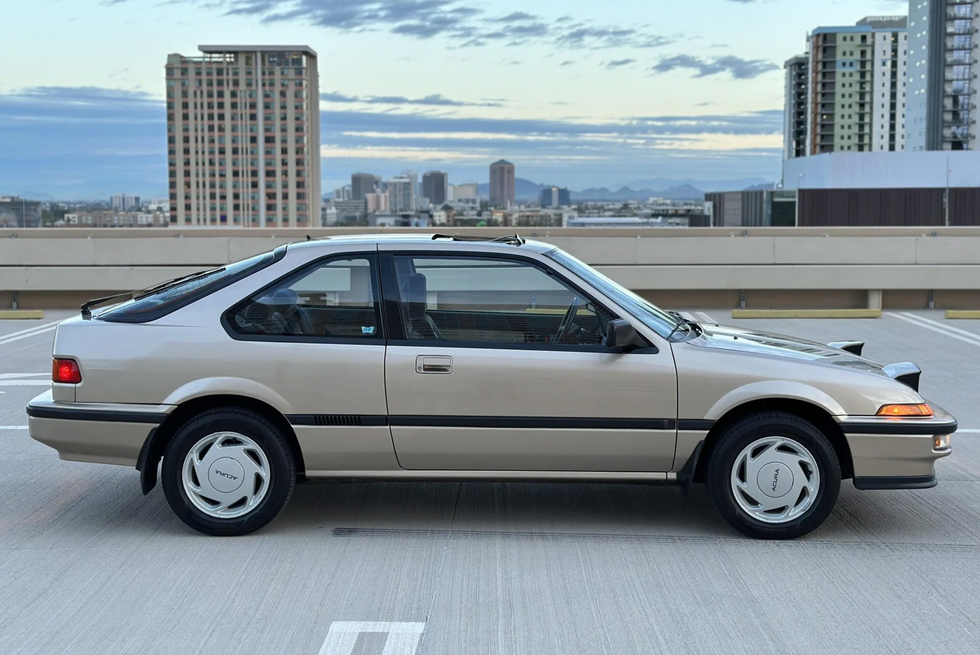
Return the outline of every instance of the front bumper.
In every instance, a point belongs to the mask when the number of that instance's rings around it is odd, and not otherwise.
[[[927,419],[868,417],[841,417],[838,421],[850,448],[854,470],[854,486],[863,490],[880,489],[922,489],[936,486],[935,461],[950,455],[952,451],[950,447],[935,449],[936,436],[952,435],[958,428],[957,420],[933,404],[934,417]]]
[[[135,467],[142,447],[149,433],[166,418],[173,406],[136,405],[101,403],[70,403],[54,401],[49,390],[31,400],[27,407],[30,436],[37,441],[55,449],[63,460],[123,465]]]
[[[853,481],[855,488],[862,490],[886,490],[909,489],[925,489],[934,487],[938,485],[938,481],[934,471],[931,475],[921,476],[896,476],[892,477],[882,476],[855,477]]]

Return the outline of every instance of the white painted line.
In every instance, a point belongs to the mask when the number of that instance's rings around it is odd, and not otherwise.
[[[56,326],[51,326],[53,327],[41,328],[31,332],[8,338],[0,338],[0,345],[4,345],[28,338],[33,337],[56,330]]]
[[[0,386],[49,386],[53,383],[49,380],[0,380]]]
[[[690,313],[686,312],[679,312],[681,316],[688,320],[692,321],[695,319],[694,318]]]
[[[0,426],[0,431],[5,431],[10,430],[8,431],[21,430],[28,430],[30,426]]]
[[[29,328],[19,331],[3,335],[0,335],[0,339],[4,339],[35,331],[44,328],[55,326],[61,322],[63,322],[60,320],[42,324],[33,326]]]
[[[336,621],[331,624],[325,640],[318,655],[352,655],[359,635],[363,633],[387,633],[387,638],[382,655],[414,655],[426,624],[422,623],[392,622],[352,622]]]
[[[959,429],[958,428],[957,433],[979,434],[980,434],[980,429]]]
[[[714,320],[711,316],[704,312],[697,312],[698,316],[699,316],[708,323],[717,325],[717,321]]]
[[[901,312],[902,315],[919,320],[919,321],[934,325],[947,331],[956,333],[980,341],[980,334],[975,333],[951,326],[947,323],[940,322],[935,320],[905,312]]]
[[[885,313],[885,315],[899,319],[917,326],[921,328],[935,332],[965,343],[980,347],[980,338],[974,339],[968,339],[964,337],[948,331],[945,327],[936,327],[920,321],[916,318],[914,318],[895,313]]]
[[[47,376],[50,375],[50,372],[42,372],[40,373],[6,373],[0,374],[0,379],[15,379],[33,377]]]

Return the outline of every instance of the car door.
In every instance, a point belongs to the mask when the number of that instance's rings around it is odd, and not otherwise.
[[[672,468],[676,437],[676,377],[671,352],[653,347],[624,353],[603,346],[605,324],[616,316],[602,304],[533,259],[493,254],[421,252],[382,253],[381,268],[390,337],[386,354],[385,373],[390,428],[398,463],[409,470],[666,472]]]
[[[251,295],[227,311],[223,321],[228,332],[237,343],[233,349],[222,351],[231,360],[225,364],[235,376],[248,379],[265,392],[279,397],[278,405],[289,408],[286,417],[299,440],[307,477],[333,476],[350,471],[385,471],[398,469],[387,424],[384,379],[385,345],[376,250],[334,254],[314,260]]]

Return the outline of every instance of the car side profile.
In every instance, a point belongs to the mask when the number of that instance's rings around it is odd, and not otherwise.
[[[436,235],[377,235],[313,240],[288,245],[244,261],[165,283],[98,310],[95,300],[56,329],[52,389],[28,403],[30,435],[68,460],[134,466],[146,494],[160,481],[171,509],[190,527],[211,535],[242,535],[266,526],[285,506],[297,482],[320,480],[556,480],[689,485],[701,481],[719,512],[735,529],[755,538],[792,539],[816,529],[831,514],[843,479],[864,490],[935,487],[935,461],[948,455],[956,420],[918,394],[919,371],[912,363],[883,366],[861,357],[861,342],[823,344],[750,330],[698,324],[659,308],[552,245],[515,236],[490,239]]]

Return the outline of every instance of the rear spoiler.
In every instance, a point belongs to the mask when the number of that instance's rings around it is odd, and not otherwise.
[[[883,372],[892,378],[910,387],[918,393],[921,370],[914,364],[910,362],[904,362],[887,365],[882,368]]]
[[[842,350],[861,357],[865,343],[860,341],[840,341],[838,342],[832,342],[827,344],[828,346]]]

